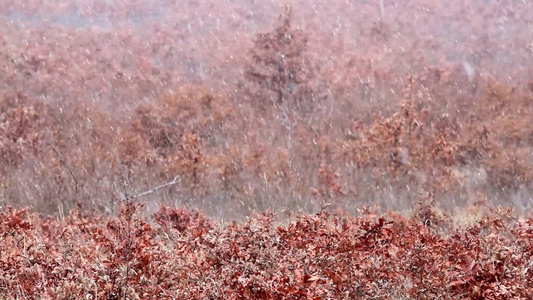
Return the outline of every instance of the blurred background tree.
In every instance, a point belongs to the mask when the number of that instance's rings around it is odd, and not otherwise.
[[[277,28],[270,32],[258,34],[254,42],[254,46],[249,51],[249,61],[245,69],[245,90],[250,97],[259,101],[272,103],[276,106],[286,103],[293,105],[301,106],[305,100],[312,100],[311,83],[315,73],[308,60],[306,54],[308,37],[302,30],[291,27],[292,11],[291,6],[286,6],[285,12],[279,16]]]

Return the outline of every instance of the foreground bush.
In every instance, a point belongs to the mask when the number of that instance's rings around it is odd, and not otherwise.
[[[314,216],[302,215],[287,226],[276,227],[274,215],[268,213],[249,219],[241,224],[219,225],[207,219],[199,212],[164,207],[149,220],[141,217],[139,207],[130,203],[122,206],[119,216],[108,218],[75,211],[63,220],[43,219],[20,210],[5,209],[0,216],[0,258],[1,298],[52,299],[327,299],[528,299],[533,292],[533,219],[515,220],[501,212],[492,212],[475,226],[437,234],[436,229],[402,217],[392,215],[378,216],[365,209],[358,217],[333,215],[323,212]]]

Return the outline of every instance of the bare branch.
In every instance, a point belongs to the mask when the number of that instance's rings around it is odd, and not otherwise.
[[[179,175],[175,177],[173,177],[175,178],[171,181],[167,183],[163,184],[151,189],[144,192],[138,194],[134,196],[134,198],[138,198],[155,192],[161,189],[166,187],[171,186],[179,182]]]

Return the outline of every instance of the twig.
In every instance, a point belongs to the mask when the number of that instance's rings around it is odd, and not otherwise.
[[[134,196],[134,198],[138,198],[152,193],[157,191],[158,190],[175,184],[179,182],[178,177],[179,179],[179,175],[175,177],[173,177],[175,178],[171,181],[167,183],[163,184],[151,189],[144,192],[138,194]]]
[[[79,191],[79,182],[74,172],[68,165],[65,158],[62,153],[57,146],[53,143],[49,144],[52,146],[53,150],[57,153],[60,158],[60,162],[63,164],[70,174],[73,179],[75,183],[75,189],[77,195]]]

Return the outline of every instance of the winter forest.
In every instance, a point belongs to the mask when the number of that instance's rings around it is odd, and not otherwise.
[[[533,288],[533,2],[526,0],[267,0],[46,0],[0,1],[0,299],[531,299]]]

